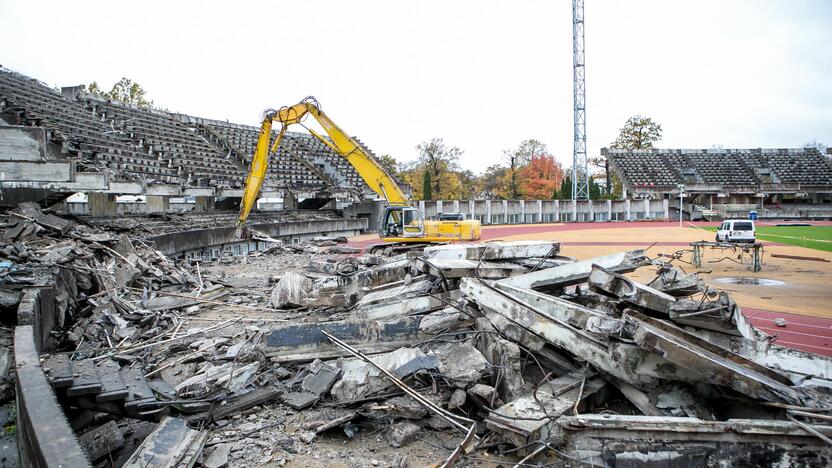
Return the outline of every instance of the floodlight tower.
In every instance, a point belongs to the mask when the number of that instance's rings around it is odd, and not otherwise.
[[[573,20],[573,105],[574,127],[572,185],[572,200],[589,199],[589,181],[588,162],[586,150],[586,137],[585,120],[586,116],[585,101],[584,24],[584,0],[572,0]]]

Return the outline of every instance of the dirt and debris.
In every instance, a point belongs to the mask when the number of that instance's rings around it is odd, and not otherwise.
[[[290,245],[277,242],[257,255],[202,262],[172,261],[127,228],[110,230],[42,212],[37,206],[23,205],[7,214],[2,249],[0,296],[4,313],[26,322],[26,289],[54,286],[56,315],[42,346],[42,366],[92,464],[99,466],[346,466],[398,466],[548,463],[557,466],[609,466],[641,463],[731,465],[753,452],[761,464],[831,464],[832,360],[778,346],[768,336],[749,326],[734,301],[666,258],[652,259],[640,250],[581,260],[560,256],[558,242],[533,241],[443,245],[392,256],[366,255],[331,238]],[[0,332],[0,367],[3,396],[12,391],[11,340]],[[644,285],[626,275],[638,269],[654,269],[656,278]]]

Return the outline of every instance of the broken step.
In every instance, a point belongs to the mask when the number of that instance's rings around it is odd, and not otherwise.
[[[46,357],[41,365],[43,369],[47,374],[47,378],[54,389],[66,388],[72,386],[74,380],[72,364],[67,354],[54,354]]]
[[[107,359],[99,362],[96,366],[98,372],[101,380],[102,386],[101,392],[96,395],[96,401],[101,402],[119,400],[126,398],[129,394],[128,388],[122,380],[120,373],[120,367],[114,360]]]
[[[66,391],[67,396],[78,396],[101,393],[103,385],[95,364],[90,358],[85,360],[77,361],[73,361],[73,383]]]

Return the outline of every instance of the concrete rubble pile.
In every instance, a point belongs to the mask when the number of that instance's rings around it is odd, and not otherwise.
[[[313,278],[295,272],[281,280],[290,282],[275,296],[281,304],[314,307],[328,301],[347,311],[323,323],[293,324],[271,330],[264,342],[264,354],[280,364],[313,361],[282,398],[297,411],[319,404],[334,404],[351,409],[323,426],[330,431],[336,422],[346,429],[360,421],[387,421],[389,443],[397,448],[425,429],[445,428],[458,435],[459,448],[450,457],[454,462],[483,447],[496,447],[498,452],[557,459],[562,463],[607,466],[622,464],[700,464],[735,463],[751,455],[754,464],[776,464],[793,460],[824,467],[831,461],[830,359],[778,346],[771,338],[750,326],[728,293],[712,290],[697,277],[663,261],[649,259],[643,251],[629,251],[583,260],[559,256],[559,243],[532,241],[427,247],[423,252],[381,259],[361,255],[350,262],[357,267],[345,273],[343,262],[313,260],[307,269],[331,274]],[[625,275],[643,267],[656,272],[646,285]]]
[[[395,449],[415,444],[431,432],[444,434],[438,462],[447,466],[491,458],[576,466],[732,464],[749,458],[757,466],[790,462],[821,467],[832,462],[830,359],[782,347],[748,324],[730,295],[710,289],[695,275],[636,250],[579,260],[561,255],[558,242],[530,241],[443,245],[392,256],[364,255],[341,240],[323,239],[297,246],[259,237],[274,248],[236,261],[250,268],[268,264],[276,274],[243,282],[216,272],[228,267],[174,262],[128,232],[108,231],[41,211],[35,204],[23,204],[7,214],[1,251],[3,310],[16,310],[18,324],[27,323],[27,290],[54,284],[57,313],[40,347],[43,368],[88,459],[95,466],[246,466],[270,463],[283,464],[309,453],[321,439],[336,437],[348,441],[374,434]],[[641,268],[656,272],[651,281],[639,283],[627,275]],[[407,454],[399,452],[388,466],[408,466]],[[378,460],[358,457],[351,465],[380,464]]]

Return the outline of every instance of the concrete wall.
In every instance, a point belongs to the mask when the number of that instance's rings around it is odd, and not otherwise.
[[[157,249],[170,256],[191,258],[200,257],[208,259],[220,257],[224,252],[229,252],[233,255],[247,255],[250,251],[266,249],[267,243],[240,240],[234,227],[218,228],[179,232],[161,235],[151,238],[155,243]],[[358,235],[367,228],[367,219],[344,219],[297,221],[279,223],[249,224],[250,228],[289,243],[297,243],[317,237],[346,237]]]
[[[37,466],[46,467],[69,466],[86,467],[90,466],[66,418],[53,390],[46,377],[39,358],[40,352],[55,322],[55,295],[52,287],[27,289],[18,309],[18,325],[15,330],[14,340],[16,403],[17,420],[16,431],[20,466]]]
[[[470,219],[478,219],[484,224],[524,224],[562,222],[594,222],[669,219],[669,200],[583,200],[573,202],[572,200],[444,200],[442,201],[419,201],[413,204],[419,208],[426,219],[436,218],[440,212],[462,212]]]

